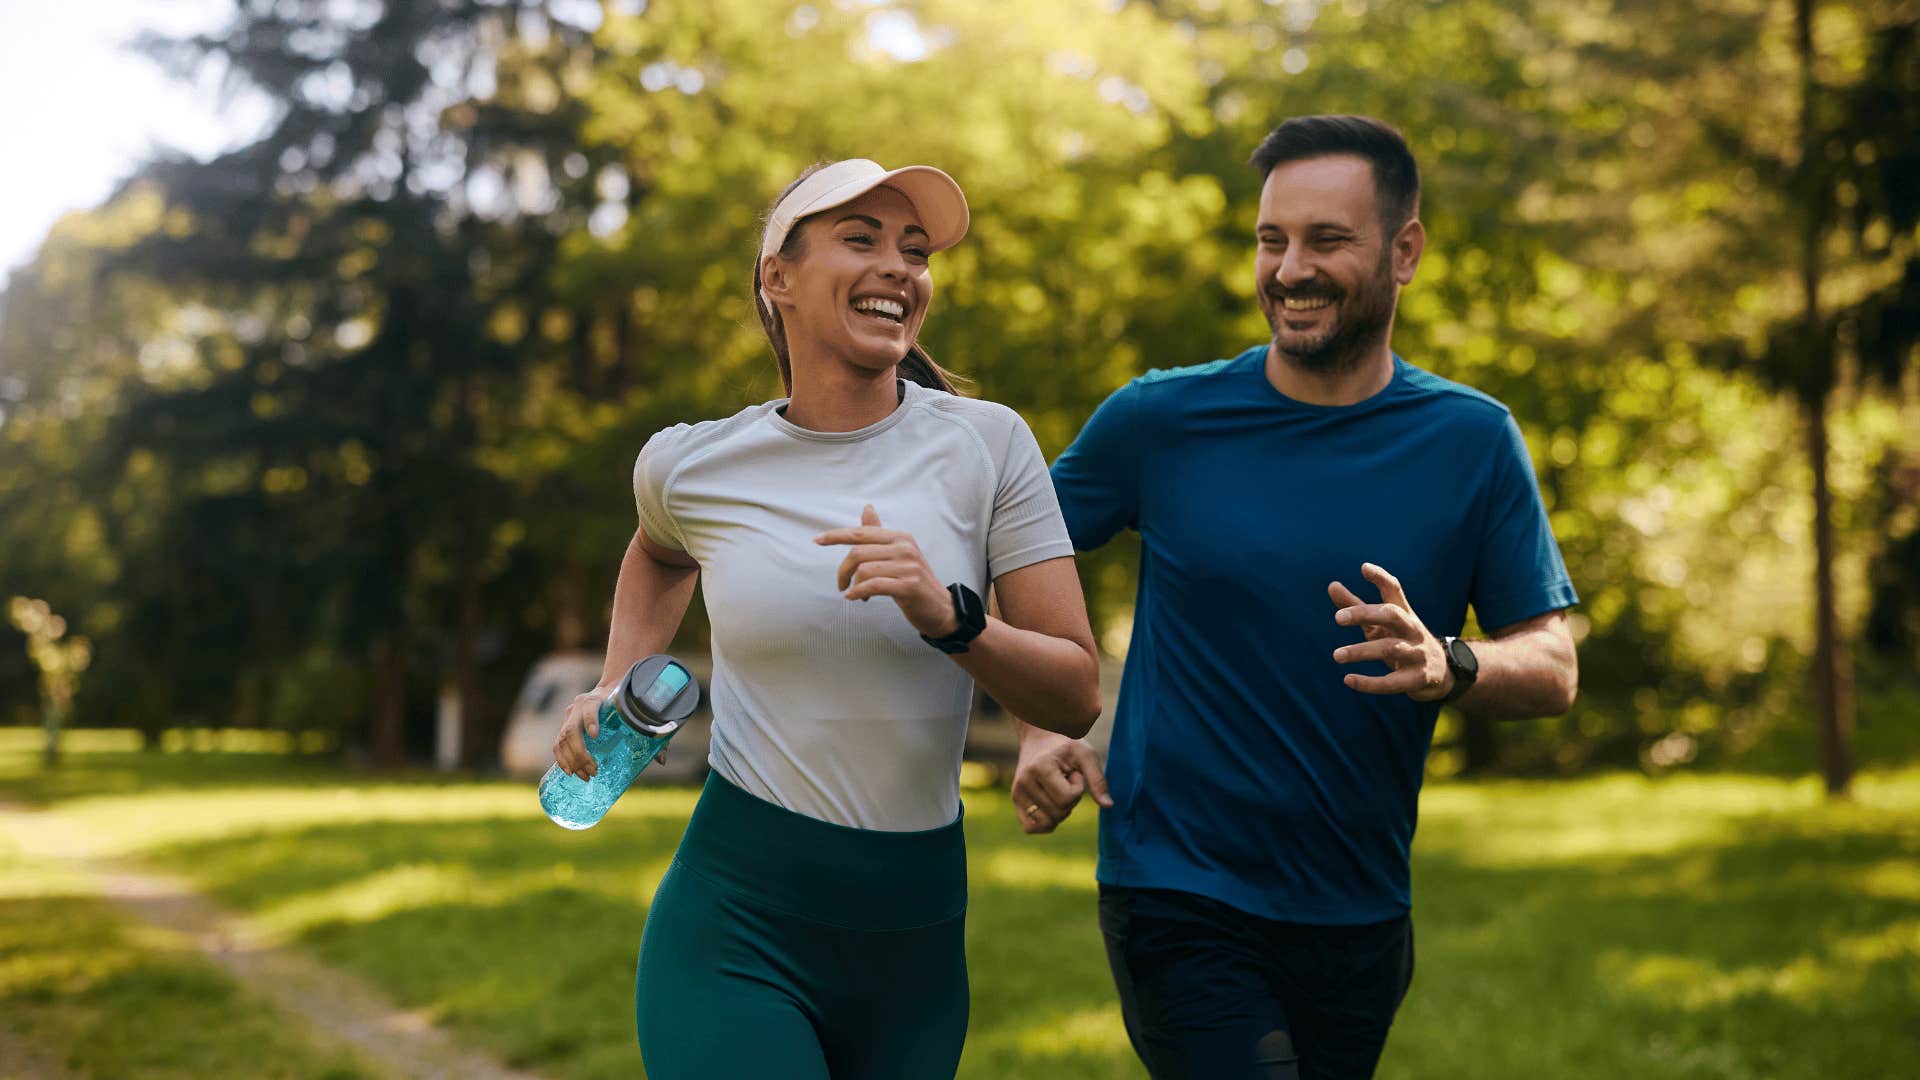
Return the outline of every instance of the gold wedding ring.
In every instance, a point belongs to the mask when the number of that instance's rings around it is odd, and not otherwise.
[[[1025,809],[1025,813],[1029,816],[1037,817],[1039,812],[1038,804],[1029,804]]]

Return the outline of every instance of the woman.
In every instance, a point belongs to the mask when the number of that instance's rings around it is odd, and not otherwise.
[[[1023,421],[1005,407],[959,396],[916,341],[933,293],[928,257],[963,237],[969,215],[959,186],[937,169],[845,160],[806,173],[773,206],[754,275],[755,301],[789,395],[722,420],[667,428],[647,442],[634,471],[640,526],[622,564],[602,685],[572,703],[554,753],[569,773],[592,775],[582,738],[610,687],[633,661],[668,646],[701,575],[712,629],[712,772],[673,863],[655,894],[641,946],[635,1005],[641,1049],[651,1079],[952,1077],[959,1059],[969,1006],[963,942],[966,891],[958,773],[974,681],[1029,722],[1078,737],[1098,714],[1097,660],[1065,529],[1039,448]],[[991,583],[1002,618],[987,616],[981,600]]]

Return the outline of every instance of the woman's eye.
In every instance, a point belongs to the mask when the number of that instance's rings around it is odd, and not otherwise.
[[[872,239],[868,234],[860,233],[854,233],[845,235],[845,240],[851,243],[868,244],[872,244]]]
[[[914,258],[919,259],[924,261],[930,257],[930,252],[923,248],[915,248],[905,249],[906,254]]]

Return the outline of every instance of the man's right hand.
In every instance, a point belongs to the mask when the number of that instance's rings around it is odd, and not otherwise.
[[[1031,727],[1024,731],[1010,797],[1027,834],[1049,833],[1068,817],[1083,794],[1090,792],[1102,808],[1113,807],[1098,754],[1086,741]]]
[[[598,715],[602,704],[611,692],[611,687],[597,687],[576,696],[567,707],[566,715],[553,747],[553,754],[562,771],[581,779],[590,781],[597,772],[597,764],[586,748],[585,738],[597,737],[599,733]]]

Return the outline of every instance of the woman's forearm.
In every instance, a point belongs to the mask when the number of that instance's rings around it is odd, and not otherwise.
[[[991,616],[986,629],[972,642],[968,652],[953,657],[1002,707],[1028,724],[1077,738],[1087,734],[1101,711],[1098,662],[1090,647],[1069,639],[1018,628]]]
[[[603,688],[613,686],[636,661],[664,650],[670,645],[689,606],[698,578],[698,565],[668,563],[648,552],[644,536],[637,531],[623,558],[615,590],[606,657],[600,683]]]

